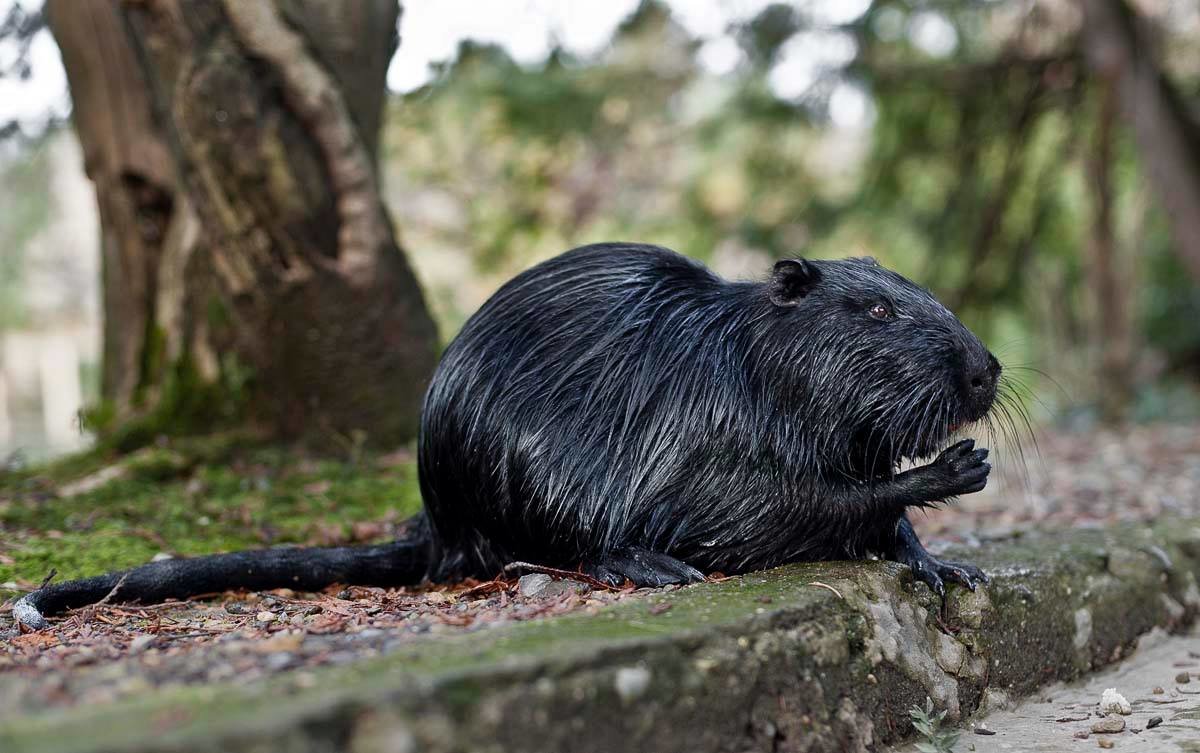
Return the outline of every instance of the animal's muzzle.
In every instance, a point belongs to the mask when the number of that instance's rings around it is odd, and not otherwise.
[[[986,357],[977,364],[965,371],[965,379],[964,392],[967,396],[973,412],[977,418],[983,416],[990,408],[996,396],[997,387],[1002,368],[999,361],[988,351]]]

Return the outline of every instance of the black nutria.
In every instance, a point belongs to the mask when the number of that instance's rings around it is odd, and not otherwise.
[[[1001,364],[931,293],[869,259],[779,261],[766,282],[729,282],[673,251],[653,246],[614,243],[581,247],[533,267],[506,284],[471,318],[445,352],[425,398],[417,455],[425,509],[402,540],[378,546],[270,549],[152,563],[128,571],[48,586],[25,597],[15,611],[27,625],[45,624],[40,615],[111,598],[146,602],[234,588],[320,588],[333,583],[388,585],[494,576],[515,560],[585,572],[607,583],[650,586],[703,580],[705,572],[739,573],[796,561],[880,556],[903,563],[941,595],[947,579],[973,588],[987,577],[976,567],[933,558],[914,533],[906,511],[983,489],[989,473],[986,451],[967,438],[942,451],[932,462],[900,472],[901,463],[933,456],[960,427],[985,419],[995,400]]]

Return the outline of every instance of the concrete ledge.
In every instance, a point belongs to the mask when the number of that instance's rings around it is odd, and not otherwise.
[[[1072,678],[1118,659],[1155,625],[1175,630],[1189,623],[1200,609],[1200,520],[1177,520],[1155,525],[1026,537],[956,554],[986,568],[994,582],[976,594],[954,588],[943,609],[924,585],[915,585],[906,569],[890,563],[827,563],[789,567],[620,603],[596,615],[576,615],[418,641],[385,656],[344,668],[283,675],[260,683],[185,688],[131,701],[0,721],[0,750],[6,753],[98,751],[352,751],[359,753],[418,751],[746,751],[751,750],[862,751],[909,735],[907,709],[927,697],[959,719],[977,710],[987,694],[1021,696],[1050,681]]]

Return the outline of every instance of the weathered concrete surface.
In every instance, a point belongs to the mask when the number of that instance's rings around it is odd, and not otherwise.
[[[915,585],[906,569],[890,563],[831,563],[789,567],[620,604],[596,616],[574,615],[407,644],[393,653],[344,668],[284,675],[261,683],[185,688],[148,697],[0,721],[0,751],[352,751],[356,753],[471,750],[862,751],[908,735],[907,709],[927,696],[960,718],[977,709],[986,687],[1019,697],[1048,682],[1072,678],[1123,657],[1155,625],[1175,630],[1191,622],[1200,607],[1200,520],[1177,520],[1156,525],[1023,538],[959,554],[981,565],[994,577],[992,585],[976,594],[954,589],[943,611],[924,585]]]
[[[976,753],[1004,753],[1009,750],[1024,753],[1058,753],[1062,751],[1099,749],[1099,740],[1112,742],[1114,749],[1128,753],[1200,753],[1200,686],[1200,631],[1171,637],[1157,630],[1143,639],[1132,656],[1077,683],[1049,685],[1018,705],[1001,701],[987,713],[977,716],[963,732],[957,750],[966,751],[971,744]],[[1114,733],[1094,733],[1093,727],[1105,720],[1098,703],[1107,688],[1118,690],[1129,703],[1129,714],[1120,716],[1124,729]],[[972,733],[979,725],[995,734],[988,735]],[[903,753],[919,753],[913,744],[899,749]],[[1186,673],[1187,683],[1176,681]]]

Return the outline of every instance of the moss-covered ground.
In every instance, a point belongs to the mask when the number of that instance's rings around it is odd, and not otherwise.
[[[24,589],[38,584],[54,568],[59,580],[84,576],[145,563],[157,553],[193,555],[284,543],[325,544],[387,540],[401,522],[419,510],[420,499],[411,452],[357,456],[343,460],[315,459],[298,451],[258,445],[230,437],[168,444],[121,457],[99,452],[70,457],[49,466],[0,473],[0,600],[12,595],[14,585]],[[88,490],[89,482],[107,475],[117,476]]]

